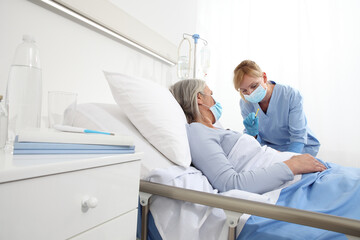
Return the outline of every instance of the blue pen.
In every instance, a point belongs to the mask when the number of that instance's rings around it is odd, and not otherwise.
[[[113,133],[105,132],[93,130],[86,129],[84,128],[76,127],[65,125],[54,125],[53,128],[60,131],[69,132],[87,133],[105,134],[106,135],[116,135]]]

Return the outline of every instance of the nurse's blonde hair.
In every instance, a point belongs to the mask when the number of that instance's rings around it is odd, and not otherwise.
[[[205,81],[197,79],[185,79],[187,80],[182,80],[176,83],[170,87],[170,91],[180,105],[186,116],[188,124],[194,122],[200,116],[200,112],[198,106],[197,99],[198,93],[202,93],[206,86]]]
[[[243,60],[234,70],[234,75],[233,82],[235,90],[240,92],[241,97],[245,100],[243,95],[240,90],[240,86],[243,80],[245,75],[247,75],[253,77],[262,77],[263,75],[263,73],[261,69],[254,61],[248,60]]]

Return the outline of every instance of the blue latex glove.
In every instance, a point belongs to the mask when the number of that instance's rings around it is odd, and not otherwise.
[[[253,112],[252,112],[244,119],[243,123],[246,129],[246,133],[252,136],[255,136],[259,134],[259,126],[258,117],[255,117],[255,113]]]
[[[296,142],[291,142],[288,149],[289,152],[302,153],[302,151],[305,145],[304,143]]]

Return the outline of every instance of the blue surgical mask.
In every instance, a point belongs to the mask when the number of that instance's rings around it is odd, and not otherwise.
[[[252,103],[258,103],[263,100],[266,94],[266,89],[263,88],[261,84],[249,95],[244,95],[244,98],[248,101]]]
[[[210,107],[208,105],[202,104],[203,105],[209,108],[209,109],[212,113],[215,118],[216,121],[218,121],[222,114],[222,107],[220,103],[215,101],[214,99],[215,104]],[[207,94],[202,94],[205,95]],[[212,95],[207,95],[210,96]]]
[[[215,104],[209,108],[210,110],[213,114],[216,120],[217,121],[218,121],[222,114],[222,107],[220,103],[219,102],[215,102]]]

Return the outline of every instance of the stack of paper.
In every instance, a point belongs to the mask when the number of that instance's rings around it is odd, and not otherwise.
[[[24,130],[20,132],[15,141],[14,146],[14,154],[120,154],[135,153],[135,148],[132,138],[129,136],[80,133],[76,133],[53,131]]]

